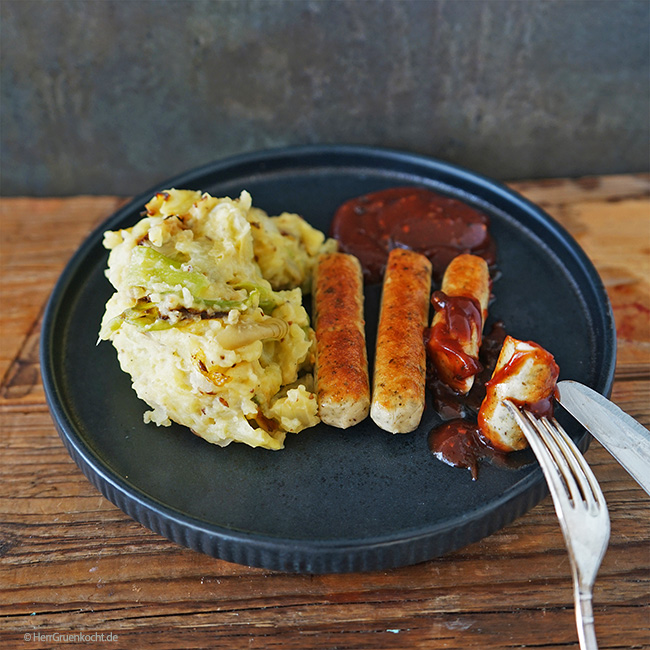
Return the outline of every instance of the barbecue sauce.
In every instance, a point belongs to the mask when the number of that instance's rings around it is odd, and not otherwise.
[[[425,343],[428,357],[432,361],[439,373],[443,372],[450,375],[443,378],[447,384],[453,385],[477,374],[483,368],[478,360],[466,353],[462,346],[462,342],[472,340],[473,336],[478,336],[480,345],[480,340],[482,328],[482,316],[480,306],[475,298],[463,296],[449,296],[441,291],[436,291],[432,294],[431,302],[436,312],[444,312],[444,317],[434,322],[433,326],[425,331]],[[441,363],[442,358],[446,359],[446,363]]]
[[[434,279],[440,280],[450,261],[460,253],[470,253],[483,257],[492,267],[496,260],[496,247],[488,231],[489,217],[467,204],[455,199],[423,188],[409,187],[398,187],[372,193],[349,200],[340,206],[334,216],[330,233],[339,243],[341,251],[355,255],[361,262],[365,282],[369,284],[381,282],[390,250],[397,247],[410,249],[425,255],[432,263]]]
[[[434,409],[443,420],[441,424],[433,428],[429,434],[428,440],[429,448],[436,458],[452,466],[469,469],[475,481],[478,476],[478,462],[485,459],[501,466],[517,465],[520,461],[520,456],[511,462],[509,456],[493,448],[481,434],[477,422],[477,413],[486,394],[486,384],[490,379],[496,364],[506,333],[504,324],[498,320],[483,337],[479,353],[480,370],[476,376],[472,387],[467,395],[461,395],[453,391],[439,377],[433,364],[429,360],[427,371],[427,386],[432,397]]]
[[[437,459],[451,466],[470,470],[473,481],[478,479],[479,462],[485,460],[499,467],[509,469],[516,469],[533,461],[533,454],[529,448],[521,451],[507,452],[495,449],[485,437],[483,437],[476,422],[463,419],[458,419],[445,422],[431,430],[428,437],[429,449]]]

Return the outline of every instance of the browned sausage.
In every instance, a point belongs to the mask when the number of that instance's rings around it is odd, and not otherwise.
[[[397,248],[390,252],[384,278],[382,300],[376,346],[371,417],[380,428],[395,433],[405,433],[417,428],[424,410],[426,369],[426,356],[423,336],[428,320],[432,265],[426,257],[413,251]]]
[[[341,428],[347,428],[361,421],[369,414],[370,394],[365,336],[365,323],[363,313],[363,278],[360,264],[356,257],[341,253],[331,253],[320,256],[315,269],[313,293],[313,306],[317,344],[316,349],[316,388],[320,418],[326,424]]]

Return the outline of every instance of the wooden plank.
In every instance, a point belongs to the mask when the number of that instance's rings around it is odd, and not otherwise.
[[[24,635],[93,632],[118,635],[118,640],[92,640],[92,647],[211,648],[486,648],[564,648],[577,645],[568,558],[550,499],[494,535],[449,555],[416,566],[366,574],[312,576],[287,574],[235,565],[182,548],[139,525],[102,497],[76,467],[58,438],[46,406],[38,368],[38,339],[44,303],[66,261],[91,229],[123,202],[116,197],[76,197],[69,199],[6,199],[0,200],[2,304],[9,306],[2,326],[0,408],[3,448],[0,463],[0,638],[3,648],[64,647],[70,643],[44,639],[26,642]],[[599,269],[613,304],[620,346],[613,400],[650,428],[650,372],[648,320],[648,174],[570,181],[561,179],[512,184],[525,195],[540,204],[572,232]],[[650,627],[647,615],[650,599],[650,499],[599,444],[594,441],[586,454],[607,497],[612,525],[611,542],[596,583],[594,605],[600,649],[650,647]]]
[[[277,642],[287,644],[296,631],[290,627],[279,633],[288,617],[300,621],[302,629],[316,633],[324,620],[324,631],[356,621],[359,633],[378,634],[372,620],[378,610],[387,629],[408,629],[416,637],[425,633],[420,625],[404,626],[404,620],[437,617],[442,621],[483,621],[483,612],[500,613],[505,618],[543,607],[547,613],[569,612],[563,635],[571,634],[571,583],[564,544],[549,499],[524,517],[490,537],[446,557],[412,567],[374,574],[341,576],[296,576],[237,566],[178,547],[137,524],[100,496],[70,460],[51,427],[46,411],[11,409],[7,465],[30,470],[12,473],[0,485],[0,515],[4,557],[0,571],[0,611],[14,631],[59,630],[75,621],[73,629],[120,631],[143,627],[157,638],[161,629],[201,626],[212,630],[226,642],[232,641],[234,618],[243,617],[247,628],[276,630]],[[650,538],[650,501],[602,448],[595,442],[586,454],[606,494],[612,518],[612,541],[599,575],[595,615],[607,617],[608,625],[622,625],[630,616],[629,609],[647,604],[648,570],[647,543]],[[637,390],[622,391],[622,405],[637,401]],[[472,641],[462,627],[462,643],[489,643],[483,636]],[[644,421],[650,421],[648,402],[640,403]],[[171,634],[169,644],[159,647],[172,647],[177,637]],[[511,641],[517,645],[515,629]]]
[[[8,368],[19,352],[26,336],[38,334],[36,324],[55,282],[68,260],[92,229],[116,210],[124,201],[116,197],[83,197],[47,199],[5,198],[0,199],[0,302],[5,307],[0,325],[0,377],[5,376]]]
[[[561,179],[536,182],[512,183],[511,187],[544,209],[568,230],[580,245],[597,268],[609,295],[615,317],[618,344],[617,377],[648,377],[650,373],[650,174],[575,179]]]

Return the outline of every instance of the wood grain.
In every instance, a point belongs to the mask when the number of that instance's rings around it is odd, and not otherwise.
[[[82,648],[311,648],[318,649],[417,648],[484,649],[577,647],[569,564],[552,503],[548,499],[512,524],[480,542],[430,562],[386,572],[345,575],[293,575],[228,564],[178,546],[139,525],[101,496],[72,462],[57,435],[45,404],[38,366],[38,338],[45,301],[64,264],[90,230],[123,202],[117,197],[76,197],[68,199],[4,199],[0,202],[2,303],[6,307],[0,334],[0,412],[3,448],[0,460],[0,642],[3,648],[69,647],[75,642],[43,638],[25,641],[24,634],[114,634],[113,639],[80,641]],[[572,233],[599,268],[612,302],[620,342],[613,401],[650,427],[650,253],[650,176],[633,175],[573,180],[548,180],[513,184],[514,188],[542,206]],[[650,500],[598,443],[593,442],[586,455],[606,494],[612,523],[611,541],[597,580],[594,599],[599,648],[650,648]]]
[[[618,349],[617,377],[647,376],[650,358],[650,177],[645,174],[586,178],[576,180],[556,179],[534,182],[512,183],[512,187],[544,209],[568,230],[586,252],[596,267],[608,292],[616,320]]]

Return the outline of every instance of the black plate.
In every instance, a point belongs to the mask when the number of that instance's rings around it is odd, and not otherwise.
[[[577,380],[609,396],[615,364],[615,333],[609,301],[596,271],[573,239],[548,215],[503,185],[452,165],[424,157],[382,149],[341,146],[309,146],[250,154],[220,161],[171,179],[139,196],[95,230],[71,260],[54,289],[45,314],[41,345],[43,382],[53,418],[73,459],[105,496],[139,522],[181,544],[226,560],[273,569],[314,573],[377,570],[424,561],[487,536],[537,504],[547,492],[543,477],[535,461],[515,470],[482,464],[478,482],[472,482],[469,472],[449,467],[430,455],[426,436],[439,417],[428,407],[417,432],[396,436],[378,429],[369,419],[346,432],[320,425],[296,435],[288,434],[284,451],[275,452],[234,444],[222,449],[201,440],[182,427],[159,428],[141,421],[146,407],[131,389],[130,378],[119,369],[113,347],[107,342],[96,345],[104,304],[113,291],[104,275],[108,255],[101,244],[104,230],[132,226],[152,193],[168,187],[200,189],[217,196],[237,196],[244,188],[252,194],[254,204],[273,214],[293,210],[326,232],[336,207],[353,196],[398,185],[419,185],[457,197],[484,210],[491,218],[502,275],[494,287],[493,316],[503,319],[513,337],[535,340],[554,354],[561,368],[561,378]],[[366,297],[369,348],[373,350],[379,291],[370,289]],[[564,420],[582,450],[589,444],[584,429]]]

